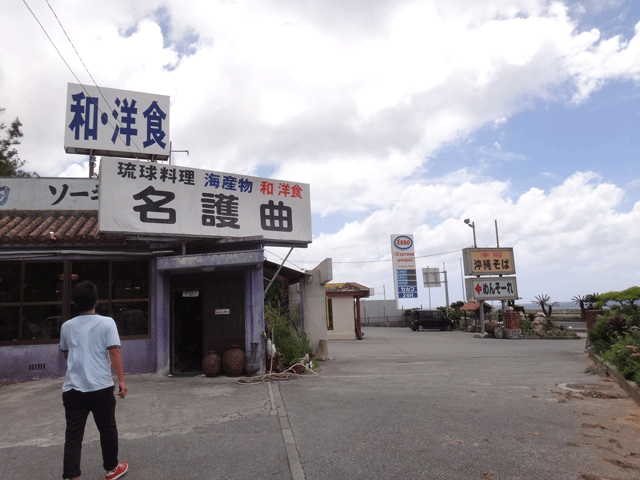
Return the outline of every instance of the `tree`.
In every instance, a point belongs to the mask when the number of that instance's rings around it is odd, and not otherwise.
[[[616,302],[622,305],[629,305],[634,308],[639,307],[634,303],[640,299],[640,287],[634,286],[622,291],[613,291],[598,295],[596,306],[603,307],[610,301]]]
[[[558,302],[550,302],[550,296],[542,294],[544,295],[539,295],[535,297],[537,299],[531,303],[538,303],[541,307],[543,313],[548,319],[551,315],[553,306],[558,305]],[[548,313],[546,307],[548,307]]]
[[[575,295],[577,296],[572,297],[573,302],[579,304],[579,305],[581,312],[581,317],[583,320],[586,319],[586,309],[585,305],[586,297],[588,296]]]
[[[20,139],[23,135],[20,128],[23,125],[17,117],[12,123],[8,130],[0,139],[0,177],[32,177],[36,172],[27,172],[21,169],[27,162],[19,158],[18,153],[15,146],[20,144]],[[2,134],[6,127],[5,123],[0,123],[0,134]],[[4,113],[5,109],[0,107],[0,116]]]

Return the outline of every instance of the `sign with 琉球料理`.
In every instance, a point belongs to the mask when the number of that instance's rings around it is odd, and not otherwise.
[[[169,121],[170,96],[161,95],[69,83],[67,88],[64,148],[67,153],[108,156],[142,159],[165,160],[169,158],[170,152]]]
[[[104,232],[120,233],[212,237],[241,237],[262,236],[267,244],[280,245],[299,245],[312,243],[310,196],[309,184],[197,169],[186,167],[123,159],[111,159],[100,163],[99,229]]]

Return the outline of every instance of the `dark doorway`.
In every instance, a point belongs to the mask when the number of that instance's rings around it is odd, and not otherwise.
[[[221,356],[230,348],[235,347],[245,350],[245,293],[243,271],[226,271],[211,273],[176,275],[172,276],[172,331],[171,335],[172,355],[172,373],[197,373],[202,371],[202,360],[207,353],[214,352]]]
[[[201,365],[203,357],[203,292],[198,290],[174,291],[173,304],[173,373],[179,373],[198,372],[202,370]]]

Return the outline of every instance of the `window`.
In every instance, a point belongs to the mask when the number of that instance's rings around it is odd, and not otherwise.
[[[97,285],[99,293],[99,304],[116,322],[121,338],[149,336],[149,261],[65,260],[61,261],[20,261],[0,262],[0,345],[10,345],[36,343],[54,343],[59,341],[62,322],[77,315],[78,311],[71,299],[72,287],[82,281],[89,280]]]

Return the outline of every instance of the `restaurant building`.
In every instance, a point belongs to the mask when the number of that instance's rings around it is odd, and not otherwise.
[[[114,318],[120,332],[125,373],[175,373],[199,370],[203,356],[212,349],[221,354],[232,346],[239,346],[249,353],[251,342],[259,345],[259,355],[264,355],[264,286],[265,264],[270,272],[278,268],[264,259],[264,245],[306,246],[310,241],[310,225],[303,241],[269,238],[269,232],[240,236],[242,229],[234,230],[235,236],[168,233],[128,227],[119,232],[101,230],[99,190],[104,189],[103,179],[0,178],[0,383],[65,375],[66,362],[58,347],[62,322],[78,314],[70,298],[73,286],[84,280],[92,280],[100,292],[98,306]],[[121,203],[114,212],[115,221],[123,221],[126,208],[145,218],[140,210]],[[120,196],[136,201],[127,189],[112,185]],[[203,207],[190,207],[203,218]],[[150,201],[139,198],[137,205],[148,206]],[[260,199],[261,203],[273,204],[272,199]],[[237,217],[242,221],[242,201]],[[126,162],[138,168],[142,162]],[[162,209],[143,212],[150,215]]]

